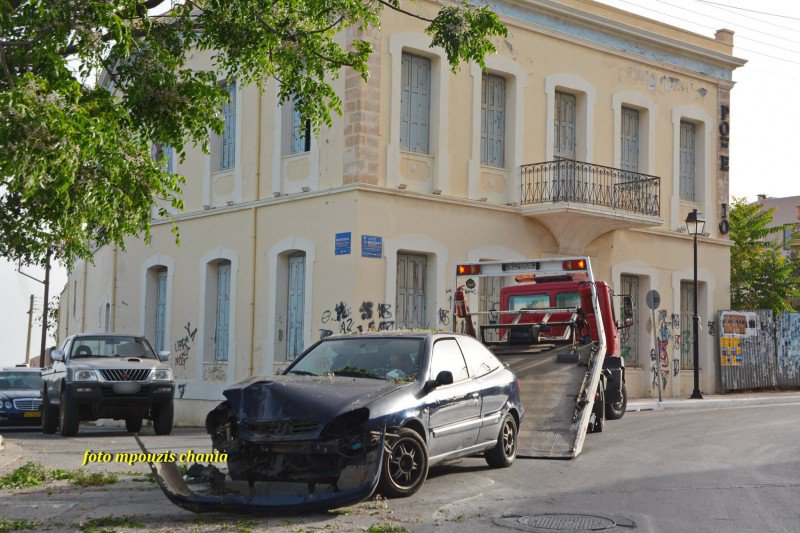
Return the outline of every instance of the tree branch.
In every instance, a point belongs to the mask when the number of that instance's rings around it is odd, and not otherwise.
[[[431,23],[433,22],[433,20],[403,9],[398,6],[396,6],[389,2],[385,0],[377,0],[379,3],[384,5],[395,11],[420,20]]]
[[[3,71],[6,78],[10,86],[13,88],[16,87],[12,76],[5,59],[4,50],[4,46],[0,45],[0,64],[2,64]]]

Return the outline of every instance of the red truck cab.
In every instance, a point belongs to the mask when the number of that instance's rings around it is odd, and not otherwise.
[[[575,308],[579,309],[583,324],[576,333],[579,340],[588,336],[590,341],[599,341],[598,333],[591,300],[591,288],[588,281],[581,281],[566,277],[533,279],[523,278],[518,280],[518,284],[502,288],[500,292],[500,311],[504,312],[499,315],[499,324],[524,323],[541,323],[550,314],[547,322],[559,323],[569,321]],[[621,352],[620,339],[611,289],[605,282],[598,280],[595,284],[607,346],[606,356],[619,356]],[[554,340],[563,339],[565,334],[572,335],[567,326],[555,325],[542,332],[542,337]],[[520,311],[534,309],[549,309],[540,313],[524,313],[516,315],[507,311]],[[505,330],[500,329],[501,339],[505,334]],[[552,311],[555,307],[564,311]]]

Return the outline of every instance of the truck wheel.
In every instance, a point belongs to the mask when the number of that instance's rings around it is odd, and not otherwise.
[[[131,433],[136,433],[140,432],[142,427],[143,421],[142,417],[135,417],[133,418],[128,418],[125,420],[126,426],[126,430]]]
[[[428,457],[426,444],[420,435],[414,430],[407,428],[401,428],[396,432],[397,436],[390,440],[384,456],[378,491],[386,497],[407,497],[417,492],[425,481],[428,471]]]
[[[153,428],[156,435],[170,435],[173,429],[174,411],[174,404],[171,399],[168,403],[160,405],[153,406],[152,411]]]
[[[595,402],[594,413],[595,414],[594,421],[591,427],[591,433],[602,433],[604,429],[605,417],[605,395],[604,390],[600,390],[599,395]]]
[[[62,436],[76,436],[78,433],[80,420],[79,415],[79,411],[77,407],[69,403],[66,393],[62,392],[60,397],[59,418],[60,432]]]
[[[504,468],[512,465],[516,457],[518,440],[517,437],[518,430],[516,422],[514,418],[511,414],[507,414],[504,420],[495,446],[484,453],[484,457],[489,466],[493,468]]]
[[[606,418],[610,420],[617,420],[622,418],[626,412],[627,400],[627,394],[624,382],[623,381],[621,388],[621,399],[617,402],[611,402],[606,404]]]
[[[44,396],[41,404],[42,414],[42,434],[55,434],[58,429],[59,419],[59,411],[57,407],[51,405],[47,396]]]

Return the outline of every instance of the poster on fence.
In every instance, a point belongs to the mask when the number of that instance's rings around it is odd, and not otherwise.
[[[731,338],[721,337],[721,365],[726,366],[737,366],[742,364],[743,355],[740,338]]]
[[[722,327],[721,332],[722,337],[733,338],[742,338],[753,337],[757,335],[760,328],[760,321],[756,312],[743,312],[723,311],[721,314]]]

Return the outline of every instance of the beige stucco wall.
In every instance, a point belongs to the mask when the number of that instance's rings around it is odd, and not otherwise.
[[[179,387],[178,418],[181,423],[201,423],[226,386],[251,375],[270,374],[286,363],[286,260],[292,252],[306,254],[305,347],[327,334],[390,325],[396,301],[396,255],[403,250],[428,256],[428,326],[434,328],[449,327],[451,276],[457,261],[552,256],[568,248],[536,215],[519,208],[519,166],[552,158],[552,93],[558,88],[578,92],[585,105],[578,150],[585,161],[618,168],[619,112],[624,104],[641,108],[649,153],[640,158],[640,171],[661,177],[661,216],[609,224],[607,218],[587,216],[586,229],[608,228],[578,252],[591,256],[596,276],[617,288],[622,274],[640,275],[643,290],[657,288],[668,316],[679,308],[679,281],[691,279],[691,239],[677,231],[689,209],[698,208],[707,215],[709,238],[700,238],[701,325],[729,306],[729,245],[718,232],[719,198],[727,198],[727,182],[717,176],[719,103],[732,83],[655,57],[615,51],[608,37],[595,42],[505,16],[510,36],[498,42],[498,55],[486,60],[489,71],[507,77],[509,108],[506,169],[482,168],[475,146],[481,70],[468,64],[454,74],[428,49],[422,23],[387,11],[380,33],[370,34],[377,47],[371,62],[373,89],[360,91],[346,75],[332,83],[344,100],[344,113],[313,140],[311,153],[285,156],[285,113],[278,108],[275,83],[237,89],[236,163],[230,173],[212,173],[211,158],[196,147],[188,147],[185,161],[174,168],[188,178],[183,194],[187,209],[176,217],[182,244],[176,246],[169,222],[155,221],[151,243],[128,239],[124,252],[101,247],[93,265],[76,264],[62,299],[60,337],[83,330],[103,330],[104,305],[110,303],[112,330],[145,333],[146,269],[159,265],[168,268],[167,338]],[[565,22],[577,8],[588,17],[580,25],[592,24],[681,59],[687,66],[702,59],[716,68],[733,68],[729,45],[584,0],[564,0]],[[398,150],[398,55],[405,49],[434,58],[432,157],[409,156]],[[676,127],[682,117],[704,122],[706,137],[702,200],[695,205],[676,200]],[[206,312],[209,266],[219,259],[232,263],[229,362],[215,363]],[[650,387],[648,338],[652,338],[652,321],[645,317],[637,324],[642,365],[627,372],[631,397],[657,393]],[[716,360],[713,339],[702,332],[702,390],[716,390]],[[360,257],[360,235],[382,236],[383,258]],[[665,395],[684,395],[691,387],[691,375],[681,371],[669,377]],[[334,235],[342,231],[353,235],[350,255],[334,255]],[[76,280],[79,287],[79,313],[64,320]],[[209,54],[197,54],[191,66],[211,69]],[[544,3],[519,1],[516,8],[542,11]],[[431,15],[440,4],[422,2],[418,9]]]

